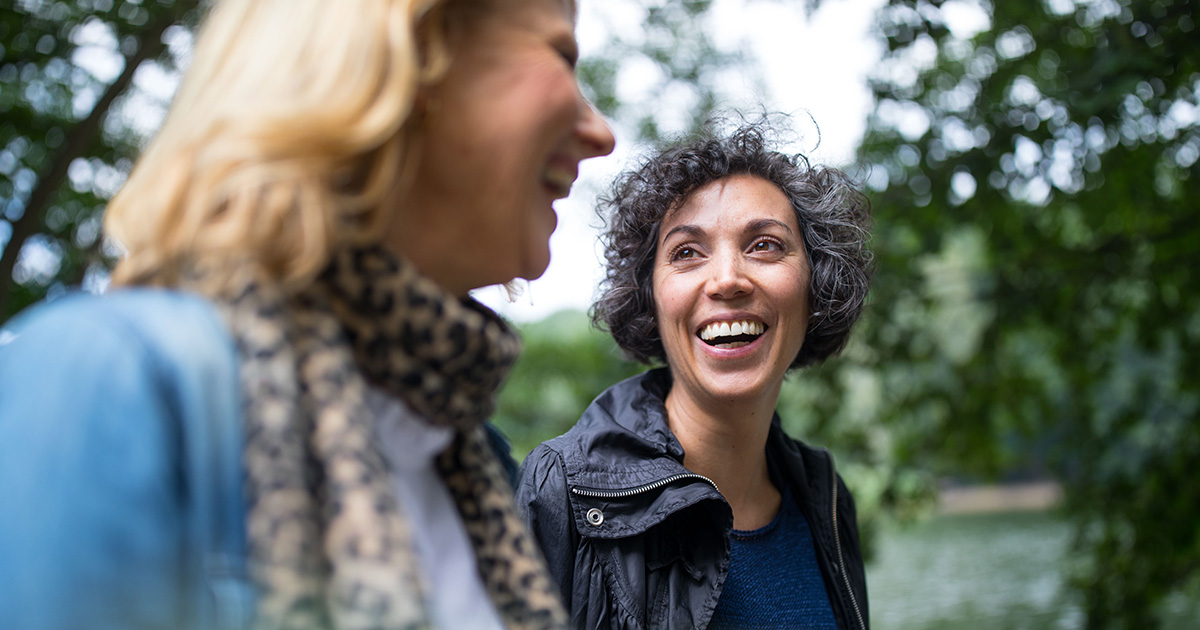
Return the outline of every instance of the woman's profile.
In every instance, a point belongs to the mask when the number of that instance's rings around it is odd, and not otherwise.
[[[214,0],[202,24],[191,63],[165,121],[107,210],[106,231],[126,249],[106,296],[72,296],[32,309],[6,326],[0,364],[0,628],[552,628],[565,619],[552,584],[512,502],[511,490],[484,426],[498,387],[519,350],[519,338],[501,319],[467,295],[474,288],[542,275],[549,261],[548,240],[557,223],[553,202],[567,195],[582,160],[611,152],[612,132],[582,96],[575,77],[574,0]]]
[[[713,134],[666,147],[618,179],[607,199],[606,278],[592,315],[634,360],[665,365],[614,385],[598,397],[570,431],[537,447],[523,463],[517,498],[544,553],[576,628],[833,628],[865,630],[868,618],[865,580],[853,500],[827,453],[785,435],[775,412],[784,378],[841,350],[864,304],[870,272],[868,203],[842,173],[771,149],[771,124],[762,120],[723,136]]]

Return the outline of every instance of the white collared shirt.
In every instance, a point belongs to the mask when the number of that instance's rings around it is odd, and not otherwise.
[[[488,594],[478,571],[474,552],[455,502],[436,468],[435,457],[449,446],[454,437],[453,429],[433,426],[424,421],[404,403],[375,388],[368,388],[365,402],[375,417],[374,431],[382,454],[389,467],[391,484],[402,513],[411,525],[413,543],[428,589],[424,594],[433,626],[440,629],[502,630],[503,624]]]

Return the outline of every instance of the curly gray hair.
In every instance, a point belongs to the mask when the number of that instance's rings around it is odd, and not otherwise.
[[[741,126],[725,138],[710,130],[700,137],[661,149],[643,161],[640,167],[624,173],[599,203],[608,227],[602,238],[607,264],[600,295],[590,310],[593,324],[610,332],[620,347],[633,359],[648,364],[667,361],[656,321],[652,279],[659,225],[667,212],[679,206],[689,195],[709,183],[734,175],[752,175],[770,181],[781,189],[796,212],[812,273],[809,289],[809,322],[805,341],[790,367],[797,368],[818,363],[840,351],[846,344],[851,329],[861,313],[867,295],[873,257],[867,247],[870,225],[870,203],[841,170],[811,165],[803,155],[789,156],[771,149],[767,137],[773,130],[766,119]]]

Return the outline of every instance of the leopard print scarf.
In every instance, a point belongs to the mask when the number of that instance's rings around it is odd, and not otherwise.
[[[517,513],[503,469],[489,445],[482,422],[493,410],[495,393],[519,351],[519,339],[493,312],[472,301],[456,299],[406,263],[378,248],[340,252],[313,286],[291,297],[245,270],[219,304],[239,348],[244,401],[246,482],[251,575],[259,589],[257,628],[409,629],[429,627],[415,551],[411,548],[411,524],[399,509],[389,483],[385,462],[372,443],[372,422],[364,397],[368,385],[379,387],[401,399],[431,423],[456,429],[454,444],[437,458],[437,465],[461,513],[487,592],[508,628],[564,628],[566,618],[540,556]]]

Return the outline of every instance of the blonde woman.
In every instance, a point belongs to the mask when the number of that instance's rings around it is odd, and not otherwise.
[[[573,0],[215,0],[202,26],[192,62],[166,121],[108,210],[106,228],[127,250],[104,297],[72,297],[31,310],[0,337],[0,628],[545,628],[566,622],[554,589],[519,517],[482,423],[520,342],[500,319],[467,296],[472,288],[541,275],[549,261],[548,239],[557,221],[551,202],[568,194],[580,161],[612,151],[613,134],[578,92]]]

